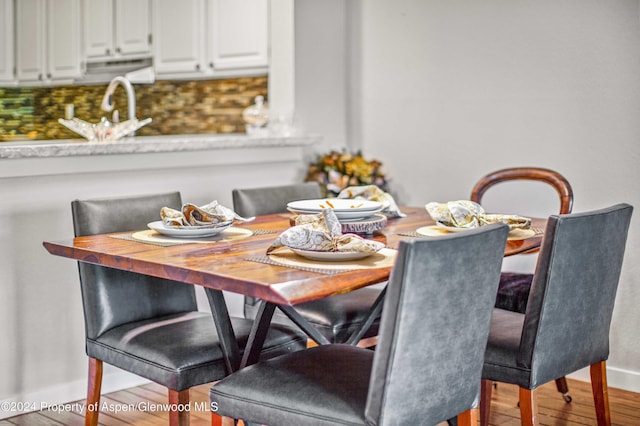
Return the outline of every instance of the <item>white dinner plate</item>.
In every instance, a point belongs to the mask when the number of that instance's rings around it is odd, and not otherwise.
[[[440,228],[449,232],[463,232],[471,229],[475,229],[477,228],[473,228],[455,227],[446,225],[440,222],[436,222],[436,227]]]
[[[372,201],[351,199],[326,198],[322,199],[315,199],[292,201],[287,204],[288,208],[300,211],[315,212],[319,212],[327,208],[331,208],[336,212],[351,212],[358,211],[362,212],[367,211],[380,211],[383,207],[383,203]]]
[[[340,220],[354,220],[368,218],[384,209],[381,205],[379,208],[373,210],[361,211],[334,211],[336,217]],[[288,207],[288,211],[297,214],[318,214],[323,210],[312,211],[314,210],[300,210]]]
[[[147,224],[149,228],[164,235],[175,237],[180,237],[184,238],[189,237],[206,237],[213,236],[229,228],[232,224],[232,222],[226,222],[221,225],[215,226],[182,227],[166,227],[162,221],[155,221]]]
[[[416,233],[425,236],[437,236],[442,235],[441,230],[448,232],[463,232],[469,229],[476,229],[474,228],[456,228],[436,223],[435,225],[424,226],[416,229]],[[523,240],[537,235],[535,231],[531,229],[514,229],[509,232],[507,240],[511,241],[518,240]]]
[[[299,255],[311,260],[326,261],[345,261],[362,259],[370,256],[376,253],[374,252],[329,252],[315,251],[295,249],[289,247],[290,250]]]

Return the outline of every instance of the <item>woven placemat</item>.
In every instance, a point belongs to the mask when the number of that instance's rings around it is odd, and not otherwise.
[[[140,242],[153,245],[166,247],[170,246],[179,245],[187,243],[188,242],[172,242],[164,241],[166,242],[156,241],[140,241],[134,238],[133,237],[131,232],[127,232],[129,233],[117,234],[112,235],[109,237],[116,238],[131,241]]]
[[[275,261],[268,256],[257,256],[253,257],[246,258],[246,260],[256,262],[278,266],[287,267],[308,272],[312,272],[329,275],[333,275],[341,273],[346,272],[352,271],[354,269],[325,269],[312,267],[296,266],[289,265]]]
[[[388,248],[383,249],[363,259],[344,261],[338,261],[334,262],[311,260],[298,255],[288,250],[282,250],[267,256],[259,256],[247,258],[247,260],[287,267],[295,269],[330,275],[362,269],[389,267],[393,266],[398,251]]]
[[[419,234],[416,232],[403,232],[396,234],[400,236],[414,237],[421,238],[419,237],[423,237],[426,235]]]
[[[275,234],[279,234],[283,232],[285,230],[277,230],[259,229],[251,229],[254,235],[258,235]]]
[[[253,231],[245,228],[237,227],[231,227],[214,236],[197,238],[181,238],[166,236],[159,233],[153,230],[144,230],[111,235],[113,238],[117,238],[165,247],[186,244],[197,244],[223,242],[232,241],[246,238],[255,235]]]

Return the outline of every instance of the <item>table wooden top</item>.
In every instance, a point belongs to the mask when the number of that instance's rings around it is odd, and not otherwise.
[[[91,263],[201,286],[238,293],[259,298],[280,305],[291,305],[345,292],[387,280],[392,267],[356,270],[330,275],[278,266],[247,260],[252,257],[263,256],[278,234],[289,227],[289,214],[274,214],[259,217],[253,221],[237,225],[243,228],[262,231],[245,239],[207,244],[184,244],[165,247],[117,238],[109,234],[77,237],[70,241],[56,242],[45,241],[43,245],[51,254]],[[389,248],[397,248],[399,241],[406,238],[416,238],[402,234],[415,232],[419,227],[434,224],[424,208],[402,207],[408,217],[389,219],[385,228],[376,232],[372,238],[384,242]],[[527,239],[507,242],[505,256],[521,253],[537,248],[541,244],[542,234]],[[544,228],[544,219],[534,219],[532,227]],[[264,231],[277,231],[270,234]]]

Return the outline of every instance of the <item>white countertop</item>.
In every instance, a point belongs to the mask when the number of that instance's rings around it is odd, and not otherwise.
[[[297,136],[268,136],[262,137],[248,136],[244,134],[189,134],[181,135],[147,136],[127,138],[114,142],[89,142],[83,139],[55,140],[44,140],[0,143],[0,159],[16,159],[39,158],[125,154],[175,152],[184,152],[210,150],[280,147],[301,147],[313,145],[321,140],[320,136],[311,135]]]

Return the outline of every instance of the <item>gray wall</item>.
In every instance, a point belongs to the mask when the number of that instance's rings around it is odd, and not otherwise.
[[[0,264],[0,320],[3,342],[0,346],[0,402],[27,403],[25,410],[80,400],[86,397],[88,364],[85,349],[84,325],[76,262],[51,255],[42,246],[43,240],[62,241],[73,236],[70,202],[75,199],[145,194],[179,190],[184,201],[201,205],[215,200],[232,207],[231,188],[290,184],[301,180],[304,175],[303,159],[305,147],[231,148],[199,151],[18,159],[4,160],[0,181]],[[111,366],[105,365],[102,394],[148,382]],[[242,295],[228,293],[227,298],[230,314],[242,316]],[[0,419],[21,414],[23,410],[14,411],[0,404]],[[16,176],[5,176],[6,170],[13,170],[11,161],[23,167]],[[202,289],[198,288],[200,308],[209,310]]]
[[[624,201],[640,207],[640,124],[640,28],[638,0],[490,1],[378,0],[296,0],[296,111],[305,128],[326,136],[322,151],[339,145],[363,149],[366,156],[381,159],[392,180],[393,190],[403,204],[422,205],[426,202],[468,198],[473,183],[484,173],[507,166],[534,165],[557,169],[572,182],[575,196],[574,211],[584,211]],[[611,333],[611,354],[608,364],[610,385],[640,391],[640,339],[636,336],[640,325],[640,217],[637,211],[632,223]]]

